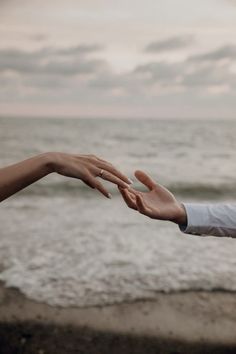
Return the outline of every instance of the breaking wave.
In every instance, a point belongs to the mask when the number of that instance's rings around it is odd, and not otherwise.
[[[215,199],[224,197],[231,198],[236,198],[236,183],[226,184],[218,184],[190,183],[177,183],[164,186],[168,189],[174,194],[178,196],[198,198],[202,199],[206,198],[215,198]],[[69,195],[70,197],[77,196],[80,194],[85,194],[90,195],[94,191],[84,184],[79,181],[77,182],[72,182],[68,181],[70,182],[40,183],[39,183],[29,187],[18,194],[18,196],[40,196],[44,197],[51,196],[58,196]],[[118,195],[119,193],[115,186],[111,185],[106,187],[114,195]]]

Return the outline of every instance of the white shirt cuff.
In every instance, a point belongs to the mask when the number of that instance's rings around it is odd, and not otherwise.
[[[206,236],[215,236],[236,237],[236,204],[203,204],[183,203],[185,208],[187,216],[187,225],[179,225],[181,231],[188,234]]]

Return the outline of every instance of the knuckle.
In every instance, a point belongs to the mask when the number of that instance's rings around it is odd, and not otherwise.
[[[83,175],[81,178],[82,180],[87,182],[89,180],[89,176],[87,175]]]

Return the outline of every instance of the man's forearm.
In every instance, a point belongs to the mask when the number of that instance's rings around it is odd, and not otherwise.
[[[223,203],[211,204],[184,203],[185,209],[186,209],[187,221],[184,226],[184,223],[180,224],[180,229],[185,233],[194,234],[192,235],[231,237],[236,238],[236,204]]]
[[[0,169],[0,201],[5,199],[17,192],[23,189],[29,185],[44,177],[53,171],[53,167],[52,154],[48,153],[44,153],[31,158],[25,160],[10,166]]]

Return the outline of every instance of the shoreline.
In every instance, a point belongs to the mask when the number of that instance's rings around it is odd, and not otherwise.
[[[22,322],[11,324],[7,323],[3,324],[0,321],[0,343],[1,353],[8,354],[75,354],[158,354],[235,354],[236,350],[236,345],[211,344],[204,342],[188,342],[152,337],[138,336],[108,332],[93,331],[87,328],[78,328],[75,326],[58,326],[50,324],[43,325],[33,322]]]
[[[23,342],[29,340],[24,338],[25,331],[30,338],[34,338],[39,346],[40,339],[44,345],[47,354],[52,341],[56,341],[59,349],[61,340],[70,342],[72,352],[68,349],[63,353],[78,353],[73,348],[73,344],[79,346],[77,342],[80,337],[80,344],[85,346],[84,338],[89,338],[90,345],[95,339],[99,349],[97,353],[109,346],[108,342],[115,339],[118,348],[120,344],[123,348],[120,353],[130,353],[124,348],[128,342],[138,346],[133,352],[139,353],[150,345],[154,348],[163,348],[163,353],[171,353],[167,347],[182,348],[180,353],[202,353],[203,346],[210,353],[224,353],[227,347],[227,353],[231,353],[230,348],[235,348],[232,352],[236,353],[236,294],[222,291],[209,292],[201,291],[193,291],[178,293],[157,293],[155,301],[142,301],[118,304],[100,307],[77,308],[73,307],[67,308],[54,307],[28,299],[16,289],[6,288],[2,282],[0,288],[0,341],[13,344],[20,335]],[[48,333],[54,333],[51,337]],[[47,338],[47,344],[43,342]],[[27,351],[23,353],[32,353]]]

